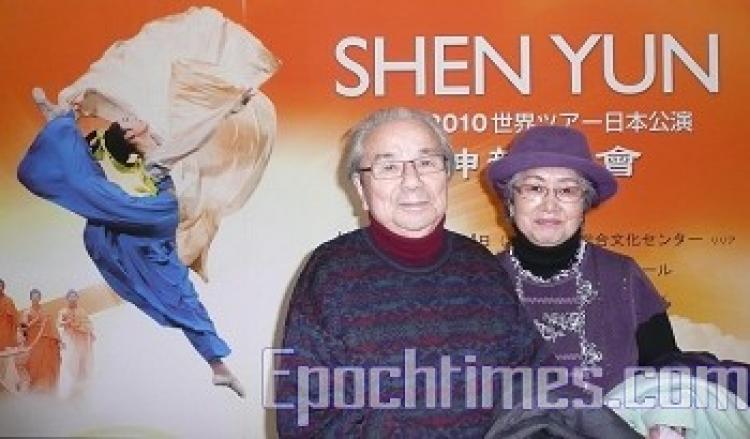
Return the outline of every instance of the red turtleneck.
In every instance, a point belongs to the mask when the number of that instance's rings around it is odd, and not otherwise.
[[[377,248],[400,264],[414,267],[431,265],[436,262],[441,255],[445,239],[445,231],[444,227],[445,217],[442,218],[433,231],[424,237],[416,238],[408,238],[394,233],[378,222],[370,215],[370,224],[366,231]]]

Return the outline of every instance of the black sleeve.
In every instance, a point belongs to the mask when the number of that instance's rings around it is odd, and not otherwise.
[[[675,352],[679,352],[670,322],[666,313],[664,312],[655,315],[645,322],[641,323],[638,327],[636,333],[636,338],[639,354],[638,366],[647,366],[654,365],[657,359],[666,354]]]

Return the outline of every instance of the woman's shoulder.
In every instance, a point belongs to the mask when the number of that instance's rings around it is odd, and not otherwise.
[[[627,255],[608,249],[597,244],[586,241],[587,251],[594,257],[600,260],[616,262],[628,264],[634,263],[633,258]]]
[[[632,275],[644,276],[643,270],[636,261],[632,257],[609,249],[596,244],[587,243],[587,259],[596,266],[599,270],[603,270],[615,273],[628,273]]]

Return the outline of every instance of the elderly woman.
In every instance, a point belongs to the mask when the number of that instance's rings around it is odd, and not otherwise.
[[[586,377],[588,382],[602,387],[605,393],[623,380],[625,367],[651,364],[659,357],[677,350],[672,329],[666,314],[667,304],[643,272],[631,258],[610,251],[581,239],[585,213],[616,194],[617,182],[611,174],[592,159],[586,139],[580,132],[567,127],[546,126],[532,128],[516,137],[507,156],[493,164],[487,173],[492,185],[504,202],[515,233],[508,249],[497,256],[513,281],[516,294],[526,308],[544,339],[548,341],[559,362],[570,368],[599,369]]]
[[[628,397],[627,385],[642,390],[639,396],[657,397],[660,390],[649,378],[638,376],[623,384],[626,368],[632,366],[707,366],[743,372],[747,365],[731,361],[719,361],[709,353],[682,352],[678,349],[666,312],[667,304],[635,262],[629,257],[612,252],[581,239],[585,213],[613,196],[617,189],[616,181],[608,171],[593,160],[585,136],[572,128],[548,126],[531,128],[514,139],[508,156],[492,164],[488,172],[490,182],[504,202],[514,233],[508,249],[498,255],[501,264],[511,277],[516,294],[560,363],[570,369],[583,371],[585,382],[599,386],[611,398]],[[750,419],[746,411],[693,407],[677,412],[657,407],[645,410],[621,408],[615,410],[641,433],[651,438],[685,437],[694,438],[749,437]],[[699,376],[683,382],[694,383],[690,388],[662,389],[701,398],[696,386],[725,395],[724,387],[742,397],[747,398],[746,382],[725,382],[720,386]],[[727,399],[737,401],[731,394]]]

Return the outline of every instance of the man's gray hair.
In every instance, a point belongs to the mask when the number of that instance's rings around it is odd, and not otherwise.
[[[438,144],[442,154],[444,154],[448,162],[447,167],[449,176],[453,171],[455,159],[447,134],[436,121],[430,113],[416,109],[401,107],[379,109],[370,114],[347,131],[343,136],[344,154],[342,162],[343,169],[346,173],[347,178],[351,179],[359,170],[364,152],[364,142],[369,135],[382,124],[393,121],[412,120],[421,123],[430,130]]]

